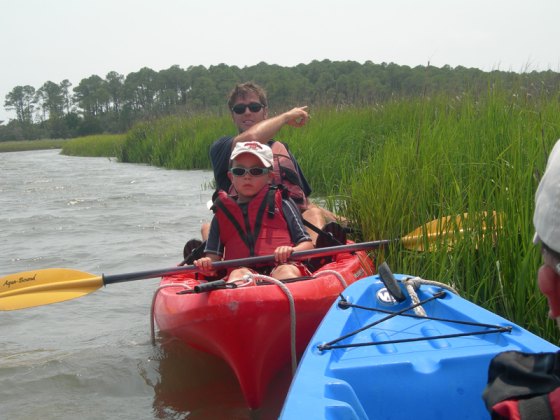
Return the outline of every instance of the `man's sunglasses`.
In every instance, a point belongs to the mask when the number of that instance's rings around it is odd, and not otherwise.
[[[233,167],[229,170],[233,175],[239,177],[244,176],[248,173],[253,176],[261,176],[266,174],[270,172],[271,168],[255,167],[250,168],[238,167]]]
[[[264,106],[263,104],[256,102],[251,102],[253,103],[245,104],[237,104],[232,107],[232,111],[236,113],[241,115],[241,114],[245,113],[247,107],[253,113],[259,112]]]

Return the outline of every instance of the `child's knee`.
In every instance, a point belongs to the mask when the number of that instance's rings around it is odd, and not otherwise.
[[[280,280],[292,278],[300,276],[299,270],[297,267],[291,264],[282,264],[274,269],[271,273],[271,276],[275,278]]]

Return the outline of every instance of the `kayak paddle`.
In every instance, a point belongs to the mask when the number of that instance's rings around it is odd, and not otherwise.
[[[60,268],[41,269],[11,274],[0,278],[0,310],[14,310],[60,302],[84,296],[108,284],[137,280],[155,278],[169,275],[200,271],[195,265],[191,265],[122,274],[97,276],[93,274],[72,269]],[[376,249],[400,242],[405,248],[418,251],[425,251],[425,244],[429,245],[427,250],[433,250],[432,246],[437,238],[450,237],[449,243],[451,243],[455,235],[463,232],[462,220],[466,219],[466,215],[454,217],[449,216],[429,222],[413,231],[403,238],[348,244],[296,252],[291,255],[290,260],[294,261],[333,255],[340,253]],[[232,267],[247,266],[274,262],[274,255],[265,255],[218,262],[213,263],[213,268],[219,270]],[[492,216],[496,222],[496,212]],[[486,230],[485,222],[482,231]]]

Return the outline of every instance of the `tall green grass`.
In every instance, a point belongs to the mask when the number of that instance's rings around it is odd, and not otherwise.
[[[553,323],[546,321],[547,305],[536,286],[536,273],[541,260],[538,250],[531,242],[533,233],[532,220],[534,194],[552,145],[560,136],[560,97],[536,97],[491,86],[484,95],[438,96],[393,101],[370,107],[312,108],[310,123],[301,129],[283,128],[276,138],[287,142],[298,160],[314,190],[313,196],[325,197],[329,206],[348,218],[362,235],[357,240],[393,239],[401,237],[432,220],[467,213],[468,217],[459,221],[467,232],[461,235],[457,226],[448,228],[454,235],[441,235],[435,251],[416,251],[397,246],[392,247],[379,259],[386,258],[395,272],[408,273],[452,284],[467,298],[551,340],[558,340],[559,335]],[[144,163],[178,169],[209,169],[208,149],[213,141],[226,134],[235,134],[235,129],[229,117],[170,117],[137,125],[127,135],[118,156],[122,161]],[[488,215],[495,211],[500,215],[499,227]],[[489,227],[485,233],[482,228],[485,223]]]
[[[63,145],[61,154],[75,156],[108,157],[114,157],[118,156],[125,140],[127,136],[120,134],[102,134],[80,137],[69,140]]]
[[[511,96],[504,92],[490,91],[487,97],[474,98],[467,95],[450,100],[444,97],[388,104],[382,113],[391,115],[395,126],[403,129],[387,132],[382,146],[345,177],[343,190],[348,190],[347,213],[361,228],[367,238],[391,238],[400,237],[429,221],[447,215],[469,214],[468,220],[463,222],[469,232],[449,250],[443,235],[437,252],[421,252],[393,249],[387,257],[394,269],[453,284],[466,297],[546,337],[559,337],[552,322],[546,323],[546,303],[536,288],[536,272],[540,262],[538,251],[531,243],[533,232],[532,223],[533,199],[539,177],[545,165],[547,153],[560,135],[560,103],[556,100],[542,102],[536,98]],[[489,226],[495,233],[483,235],[483,222],[492,225],[492,219],[484,216],[484,212],[497,211],[501,216],[501,227]]]
[[[26,151],[34,150],[57,149],[61,149],[68,140],[64,139],[41,139],[39,140],[29,140],[7,141],[0,142],[0,153],[5,152]]]
[[[174,169],[207,169],[211,168],[208,154],[209,148],[213,141],[229,133],[235,135],[235,130],[229,119],[225,117],[219,118],[207,116],[198,116],[190,118],[171,116],[157,120],[138,124],[129,131],[125,142],[118,156],[121,161],[125,162],[144,163]]]

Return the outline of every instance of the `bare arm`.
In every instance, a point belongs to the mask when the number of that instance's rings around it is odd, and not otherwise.
[[[293,246],[294,251],[292,252],[298,252],[307,250],[314,249],[314,246],[311,240],[307,241],[303,241],[294,247]]]
[[[309,115],[307,111],[307,106],[297,107],[275,117],[269,118],[259,122],[237,136],[233,140],[232,148],[238,142],[257,141],[255,142],[265,143],[272,139],[283,126],[287,125],[298,128],[303,126],[309,121]]]

